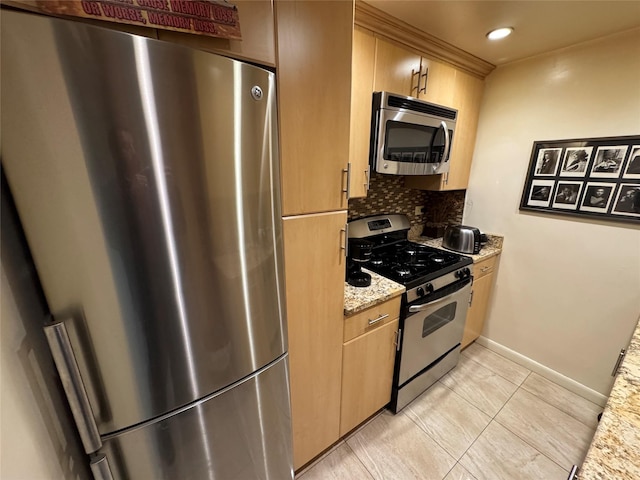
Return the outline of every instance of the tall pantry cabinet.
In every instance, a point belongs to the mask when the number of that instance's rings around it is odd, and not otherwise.
[[[294,466],[297,470],[339,439],[340,414],[346,233],[345,228],[347,220],[350,137],[351,59],[354,10],[354,2],[299,1],[277,0],[275,4],[276,20],[276,65],[279,111],[281,174],[290,365]]]

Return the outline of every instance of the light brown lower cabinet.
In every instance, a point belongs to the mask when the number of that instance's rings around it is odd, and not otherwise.
[[[396,349],[399,309],[399,297],[396,301],[387,302],[389,312],[393,312],[391,316],[380,320],[378,324],[366,327],[366,332],[344,343],[343,352],[340,428],[340,436],[343,436],[387,404],[391,398],[391,389]],[[387,313],[380,315],[374,311],[376,319]]]
[[[478,338],[482,332],[492,291],[494,277],[493,273],[499,256],[493,256],[474,264],[473,269],[473,273],[474,279],[472,289],[472,300],[467,314],[461,347],[464,348]]]
[[[339,440],[339,428],[343,330],[343,316],[345,261],[342,247],[344,243],[344,227],[347,220],[346,211],[283,218],[287,303],[291,402],[292,414],[294,468],[298,469]]]

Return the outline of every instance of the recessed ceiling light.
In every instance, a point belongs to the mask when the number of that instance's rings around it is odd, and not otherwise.
[[[488,39],[492,40],[496,40],[501,39],[506,37],[512,33],[514,29],[511,27],[502,27],[504,28],[499,28],[491,31],[486,35]]]

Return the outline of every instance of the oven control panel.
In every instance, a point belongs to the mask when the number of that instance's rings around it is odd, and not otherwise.
[[[465,268],[459,270],[455,272],[455,277],[459,279],[463,279],[468,278],[471,276],[471,272],[470,269],[465,267]]]
[[[433,293],[434,289],[432,283],[428,283],[424,285],[416,288],[416,295],[419,297],[423,297],[428,294]]]
[[[428,296],[433,293],[454,283],[471,278],[471,270],[467,267],[463,267],[429,281],[410,289],[406,291],[407,297],[407,302],[412,302]]]

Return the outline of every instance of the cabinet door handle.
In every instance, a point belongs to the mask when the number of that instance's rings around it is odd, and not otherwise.
[[[422,69],[422,65],[421,64],[417,72],[415,69],[412,69],[411,74],[411,84],[412,86],[410,95],[415,89],[416,93],[416,97],[417,97],[420,91],[420,82]],[[414,88],[413,85],[413,78],[417,76],[416,86]]]
[[[396,338],[397,338],[396,345],[396,350],[399,351],[400,351],[401,340],[402,334],[402,329],[399,328],[397,331]]]
[[[342,170],[343,174],[346,173],[346,188],[342,189],[342,192],[345,193],[346,198],[347,202],[350,198],[350,193],[351,171],[351,164],[349,161],[347,164],[347,168]]]
[[[626,350],[625,349],[621,349],[611,374],[611,376],[615,377],[617,375],[618,371],[619,368],[626,354]]]
[[[426,67],[425,70],[424,74],[421,74],[418,81],[418,85],[420,83],[420,79],[423,78],[424,78],[424,85],[423,87],[418,89],[418,95],[421,91],[422,92],[426,94],[427,89],[428,75],[428,67]]]
[[[340,229],[341,243],[340,248],[343,252],[345,258],[347,257],[348,253],[348,223],[347,225],[346,223],[344,228]]]
[[[365,171],[365,175],[366,181],[364,185],[365,185],[365,189],[367,192],[370,188],[370,167],[369,165]]]
[[[376,324],[388,317],[389,317],[389,314],[383,314],[374,319],[369,319],[368,321],[368,325],[371,326]]]
[[[469,307],[473,306],[472,305],[474,294],[474,290],[472,290],[470,294]]]

